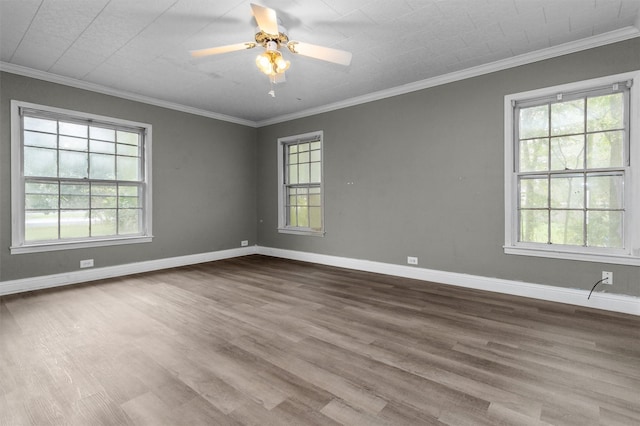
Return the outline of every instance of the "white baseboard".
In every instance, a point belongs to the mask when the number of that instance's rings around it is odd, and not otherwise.
[[[0,282],[0,296],[17,293],[86,282],[109,278],[165,269],[201,263],[243,256],[257,253],[257,246],[252,246],[184,256],[105,267],[88,269],[58,274]]]
[[[640,316],[640,298],[631,296],[598,292],[593,294],[588,301],[587,297],[589,292],[581,289],[574,289],[531,283],[457,273],[343,257],[257,246],[253,246],[212,252],[92,269],[88,269],[58,274],[0,282],[0,296],[4,295],[86,282],[207,262],[254,254],[258,254],[389,275],[415,279],[538,299],[635,315]]]
[[[495,292],[556,302],[635,315],[640,315],[640,298],[631,296],[598,292],[594,292],[588,300],[589,291],[578,289],[564,288],[546,285],[457,273],[370,261],[304,252],[258,246],[257,250],[258,254],[364,271],[390,275]]]

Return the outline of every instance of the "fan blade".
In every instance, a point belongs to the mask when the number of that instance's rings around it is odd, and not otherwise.
[[[277,36],[279,33],[277,17],[275,10],[265,7],[251,3],[251,7],[257,23],[260,30],[268,34]]]
[[[305,56],[330,62],[346,66],[350,64],[352,57],[352,53],[345,51],[311,44],[292,41],[287,44],[287,46],[291,52]]]
[[[245,43],[240,43],[236,44],[203,49],[189,51],[193,57],[200,57],[219,54],[231,52],[246,49],[250,49],[255,47],[257,43],[250,42]]]

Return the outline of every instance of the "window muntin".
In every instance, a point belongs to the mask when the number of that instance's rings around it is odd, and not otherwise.
[[[280,198],[280,211],[279,230],[283,232],[310,234],[319,234],[323,233],[322,149],[322,131],[279,139],[278,148],[279,152]]]
[[[16,253],[119,243],[148,241],[151,235],[150,192],[150,126],[131,122],[12,101],[12,118],[14,127],[12,169],[14,183],[12,187],[13,213],[18,220],[14,221],[12,253]]]
[[[634,73],[505,97],[506,203],[505,252],[510,253],[634,264],[639,257],[638,238],[632,230],[637,227],[633,219],[638,213],[638,202],[631,189],[638,186],[637,172],[632,172],[638,162],[632,126],[634,122],[632,103],[636,102],[632,89]]]

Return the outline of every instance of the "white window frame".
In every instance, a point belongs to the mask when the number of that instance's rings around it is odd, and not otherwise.
[[[504,159],[505,173],[505,236],[504,253],[509,254],[627,265],[640,265],[640,70],[610,76],[507,95],[504,102],[504,113],[505,155]],[[516,155],[516,120],[514,113],[516,102],[548,97],[563,93],[578,92],[621,82],[623,81],[631,82],[629,97],[630,104],[629,125],[629,163],[625,168],[625,188],[624,192],[625,208],[624,249],[614,249],[518,242],[518,199],[517,174],[515,169]]]
[[[148,124],[70,110],[20,101],[12,99],[11,104],[11,178],[12,244],[10,248],[11,254],[18,254],[87,248],[105,246],[151,242],[153,237],[152,232],[152,196],[151,149],[152,126]],[[91,237],[83,239],[30,242],[25,242],[25,180],[23,166],[23,134],[21,114],[21,109],[29,109],[80,120],[112,124],[118,126],[139,128],[143,130],[144,138],[142,149],[143,154],[143,177],[142,186],[143,190],[142,203],[143,207],[142,230],[140,234],[125,236]]]
[[[278,232],[290,234],[318,236],[325,236],[325,230],[324,207],[325,206],[324,187],[324,144],[323,131],[320,130],[297,135],[279,138],[277,144],[278,166]],[[321,179],[320,184],[322,229],[320,231],[305,227],[293,227],[287,225],[286,196],[285,169],[285,160],[284,158],[285,146],[291,143],[314,139],[318,137],[320,141],[321,163]]]

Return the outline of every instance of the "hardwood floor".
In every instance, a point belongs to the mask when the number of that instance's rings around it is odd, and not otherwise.
[[[472,425],[517,424],[640,425],[640,318],[631,316],[412,280],[277,259],[258,255],[0,298],[0,425],[81,425],[138,424],[161,425],[406,425],[429,424]]]

